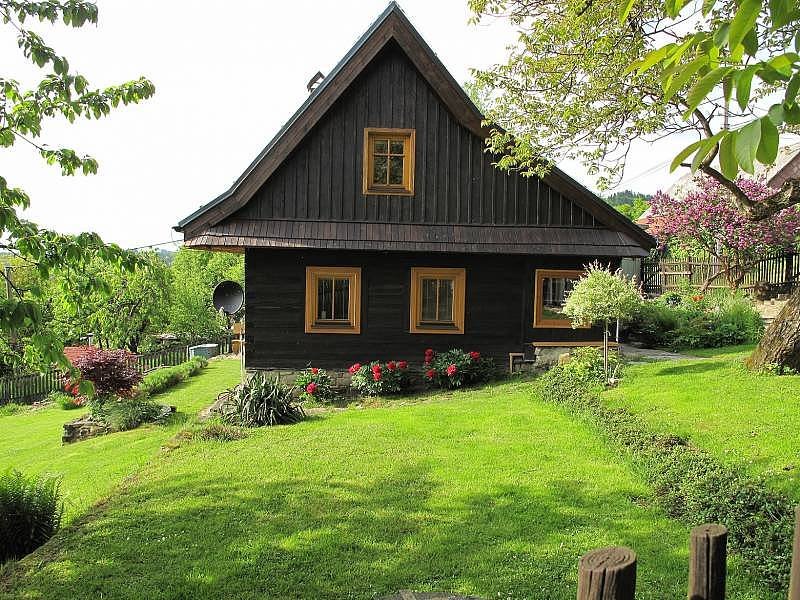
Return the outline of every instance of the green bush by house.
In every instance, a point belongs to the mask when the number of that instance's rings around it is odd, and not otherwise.
[[[147,397],[160,393],[184,381],[190,377],[195,375],[208,365],[208,360],[202,357],[195,357],[176,366],[168,367],[163,367],[145,375],[137,389],[137,396]]]

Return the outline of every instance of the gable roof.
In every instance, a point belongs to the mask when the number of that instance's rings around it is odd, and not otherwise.
[[[490,132],[482,124],[483,116],[405,15],[396,2],[392,1],[365,33],[318,86],[228,190],[179,222],[175,229],[184,232],[184,238],[189,239],[211,233],[211,229],[245,205],[276,170],[385,46],[393,41],[399,46],[458,121],[476,136],[485,139]],[[599,221],[613,229],[622,233],[631,245],[649,249],[655,246],[655,240],[647,233],[560,169],[553,167],[543,181],[578,204]]]

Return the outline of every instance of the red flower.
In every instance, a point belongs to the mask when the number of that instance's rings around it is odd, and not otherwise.
[[[397,363],[398,369],[399,367],[402,371],[403,370],[407,369],[408,365],[407,361],[402,360]]]
[[[391,371],[394,371],[397,367],[396,363],[394,361],[390,361],[386,364],[386,368]]]
[[[358,372],[361,368],[361,364],[359,363],[355,363],[348,369],[351,374],[354,374]]]
[[[312,382],[310,382],[306,387],[305,389],[308,394],[313,395],[316,391],[318,387],[316,383]]]
[[[381,371],[379,370],[373,370],[373,380],[376,382],[380,381],[382,377]]]
[[[446,372],[449,377],[453,377],[458,371],[457,367],[455,364],[451,364],[447,367]]]
[[[433,357],[434,355],[435,354],[433,349],[429,348],[427,349],[426,349],[424,354],[425,354],[426,359],[429,357]]]
[[[426,373],[426,377],[429,379],[434,379],[432,378],[436,375],[436,371],[433,369],[429,369]]]
[[[481,356],[479,352],[473,351],[472,350],[469,354],[471,358],[473,361],[477,361],[480,357]]]
[[[372,366],[372,369],[373,373],[380,373],[382,369],[381,368],[380,364],[376,364]]]
[[[313,375],[317,375],[319,373],[319,369],[317,368],[311,368],[311,372]]]
[[[703,295],[694,295],[693,297],[692,295],[692,300],[696,302],[702,301],[704,297]]]

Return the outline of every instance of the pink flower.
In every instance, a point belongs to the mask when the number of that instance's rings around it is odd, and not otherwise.
[[[386,368],[391,371],[394,371],[397,367],[396,363],[394,361],[390,361],[386,364]]]
[[[355,374],[356,373],[360,370],[362,365],[359,363],[354,363],[348,370],[351,374]]]
[[[403,370],[407,369],[408,365],[407,361],[402,360],[398,362],[397,365],[399,369]]]
[[[434,379],[432,378],[436,375],[436,371],[433,369],[428,369],[430,370],[426,371],[426,377],[429,379]]]
[[[447,367],[446,372],[449,377],[453,377],[458,371],[457,367],[455,364],[451,364]]]
[[[469,354],[471,358],[473,361],[477,361],[481,357],[480,353],[475,351],[471,351]]]
[[[306,387],[305,389],[308,394],[313,395],[316,391],[318,387],[316,383],[312,382],[310,382]]]
[[[319,369],[317,368],[311,368],[311,372],[313,375],[317,375],[319,373]]]

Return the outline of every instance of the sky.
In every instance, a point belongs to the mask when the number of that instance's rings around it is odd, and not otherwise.
[[[346,2],[313,0],[272,1],[228,0],[222,3],[203,0],[98,0],[99,24],[78,29],[36,24],[31,26],[94,86],[103,87],[145,75],[156,85],[156,95],[148,101],[113,111],[109,118],[70,125],[56,120],[47,122],[40,141],[55,147],[63,145],[96,157],[100,164],[98,175],[63,177],[57,167],[46,165],[34,149],[23,144],[0,152],[0,172],[12,185],[24,188],[33,200],[25,216],[43,226],[67,233],[96,230],[105,240],[131,248],[182,239],[172,228],[178,221],[226,190],[306,98],[306,83],[317,70],[327,74],[383,10],[387,0],[350,0]],[[515,32],[501,19],[472,26],[466,0],[400,0],[401,7],[458,82],[470,79],[470,68],[484,68],[502,61]],[[667,187],[676,177],[668,172],[667,162],[684,144],[673,139],[652,145],[642,143],[630,155],[625,177],[619,188],[650,192]],[[11,29],[0,23],[0,60],[2,75],[32,86],[42,74],[22,57]],[[594,183],[578,164],[563,164],[563,169],[592,189]]]

